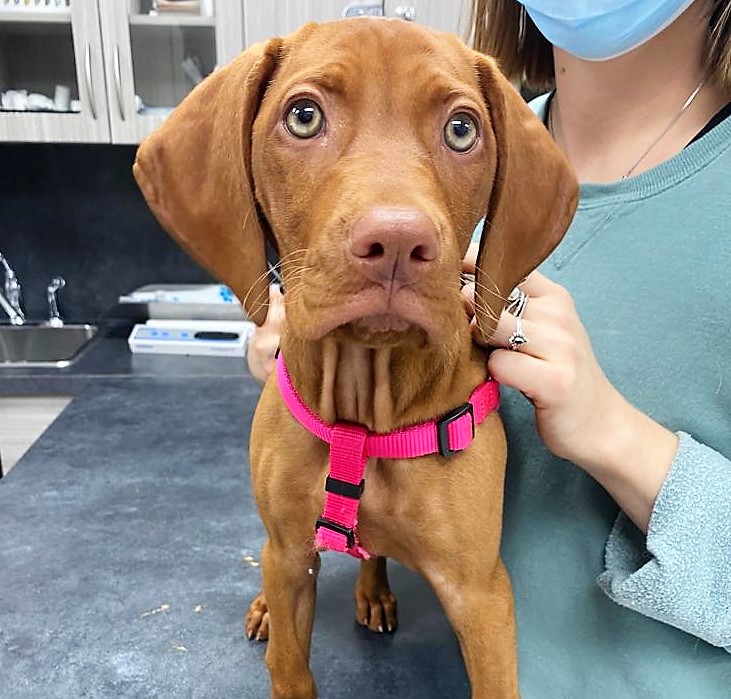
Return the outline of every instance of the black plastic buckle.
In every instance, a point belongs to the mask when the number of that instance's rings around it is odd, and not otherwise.
[[[315,531],[317,531],[321,526],[334,532],[345,536],[347,541],[347,546],[351,549],[355,547],[355,533],[353,529],[345,527],[337,523],[323,517],[317,519],[315,526]]]
[[[329,476],[326,478],[325,491],[356,500],[361,498],[364,488],[364,479],[357,485]]]
[[[474,440],[475,432],[474,411],[471,403],[468,402],[447,413],[436,421],[438,451],[441,456],[448,458],[452,455],[462,450],[459,449],[455,450],[450,449],[449,442],[448,428],[449,424],[469,413],[471,419],[472,435]]]

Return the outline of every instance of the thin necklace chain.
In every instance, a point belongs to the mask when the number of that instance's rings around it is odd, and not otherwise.
[[[621,180],[627,179],[636,169],[656,146],[667,134],[689,108],[692,104],[706,83],[706,78],[703,78],[697,85],[687,98],[679,111],[665,128],[625,173],[621,176]],[[554,126],[554,105],[551,104],[549,115],[549,128],[551,135],[555,138],[556,134]],[[567,145],[564,137],[564,147],[567,147]]]

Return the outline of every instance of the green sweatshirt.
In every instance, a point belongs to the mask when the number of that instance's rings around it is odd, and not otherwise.
[[[605,491],[579,468],[548,453],[537,435],[531,407],[521,395],[504,388],[501,411],[508,435],[509,453],[504,524],[503,553],[516,597],[522,699],[730,699],[731,691],[731,597],[731,249],[731,119],[727,119],[671,160],[630,180],[604,185],[582,185],[578,213],[567,235],[541,271],[570,290],[602,368],[621,393],[642,411],[681,435],[680,447],[653,509],[647,538],[625,517]],[[545,96],[531,104],[540,117],[545,110]]]

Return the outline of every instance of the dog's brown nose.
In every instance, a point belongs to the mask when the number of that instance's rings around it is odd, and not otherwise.
[[[349,251],[359,269],[369,279],[380,284],[395,282],[400,285],[413,283],[437,256],[438,246],[436,230],[432,221],[424,214],[417,210],[408,209],[379,207],[370,209],[353,226],[349,240]]]

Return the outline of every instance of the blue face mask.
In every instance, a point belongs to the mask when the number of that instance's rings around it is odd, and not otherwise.
[[[668,26],[692,4],[694,0],[525,0],[522,4],[539,30],[549,42],[579,58],[596,61],[607,60],[629,52],[652,38]]]

